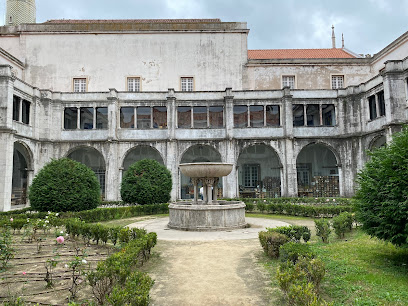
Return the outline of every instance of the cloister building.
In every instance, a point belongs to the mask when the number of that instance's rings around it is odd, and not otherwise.
[[[356,188],[355,178],[367,159],[367,151],[386,144],[408,121],[408,31],[373,56],[363,56],[335,46],[325,49],[265,50],[247,50],[249,30],[245,22],[223,22],[218,19],[189,19],[185,20],[50,20],[44,23],[12,24],[0,27],[0,210],[6,211],[27,204],[27,190],[36,173],[53,158],[67,157],[82,162],[94,171],[101,185],[101,196],[107,200],[120,200],[120,185],[123,174],[133,162],[145,158],[152,158],[163,164],[171,171],[173,180],[172,199],[192,197],[193,190],[191,180],[181,174],[178,167],[180,163],[209,161],[234,163],[233,172],[219,182],[219,195],[225,197],[279,197],[308,196],[319,197],[352,196]]]

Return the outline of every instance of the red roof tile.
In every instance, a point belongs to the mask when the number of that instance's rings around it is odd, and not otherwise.
[[[86,24],[93,23],[91,24],[100,23],[217,23],[222,21],[219,19],[120,19],[118,20],[114,19],[110,20],[105,19],[85,20],[63,19],[59,19],[55,20],[49,20],[44,23],[63,24]]]
[[[333,48],[329,49],[282,49],[260,50],[248,50],[248,59],[307,59],[316,58],[320,59],[325,58],[354,58],[356,57],[347,52],[343,49],[337,48]]]

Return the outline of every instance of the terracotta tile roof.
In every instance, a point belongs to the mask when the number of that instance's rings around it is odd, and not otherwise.
[[[340,48],[332,48],[330,49],[282,49],[260,50],[248,50],[248,59],[309,59],[316,58],[320,59],[325,58],[336,58],[334,59],[343,58],[356,58],[353,55]]]
[[[222,21],[219,19],[114,19],[110,20],[106,19],[84,20],[63,19],[59,19],[55,20],[49,20],[44,23],[63,24],[84,24],[117,23],[218,23]]]

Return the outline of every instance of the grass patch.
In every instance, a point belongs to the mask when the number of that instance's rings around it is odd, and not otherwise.
[[[104,225],[113,226],[120,226],[124,227],[130,224],[143,221],[150,219],[168,217],[168,214],[155,214],[157,215],[141,216],[128,218],[113,220],[110,221],[98,222]]]
[[[375,238],[371,238],[359,230],[355,230],[352,234],[347,237],[347,241],[332,239],[330,244],[317,243],[311,244],[312,248],[325,263],[327,272],[322,287],[322,294],[325,299],[333,301],[335,305],[408,305],[408,249],[398,248],[391,244],[382,241]]]

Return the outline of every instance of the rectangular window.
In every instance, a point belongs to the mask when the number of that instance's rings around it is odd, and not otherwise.
[[[18,121],[19,121],[20,113],[20,98],[16,96],[13,96],[13,120]]]
[[[210,106],[209,109],[209,124],[210,128],[223,128],[224,125],[223,120],[223,106]]]
[[[233,107],[234,119],[234,127],[236,128],[240,128],[247,127],[248,125],[248,107],[246,106],[241,105],[237,105]]]
[[[127,85],[128,91],[133,92],[139,92],[140,90],[140,78],[138,77],[128,77],[127,80]]]
[[[30,102],[26,101],[27,100],[22,100],[21,106],[22,108],[22,122],[26,124],[29,124],[30,122]]]
[[[207,128],[207,107],[203,106],[194,106],[193,109],[193,120],[194,128]]]
[[[377,118],[376,103],[375,96],[373,95],[368,98],[369,106],[369,112],[370,120],[375,120],[373,119]]]
[[[244,168],[243,175],[244,187],[249,188],[256,188],[258,184],[259,180],[259,168],[260,168],[259,164],[245,164],[243,168]]]
[[[344,88],[344,76],[342,75],[333,75],[332,78],[332,89],[337,89]]]
[[[97,107],[96,110],[96,129],[107,129],[108,127],[108,108],[106,107]]]
[[[280,126],[280,107],[277,105],[267,105],[266,108],[266,126]]]
[[[137,128],[140,129],[147,129],[151,128],[151,108],[149,107],[137,107]]]
[[[178,128],[191,128],[191,107],[189,106],[179,106],[177,110],[178,112]]]
[[[306,111],[307,115],[307,126],[320,126],[320,110],[319,105],[315,104],[310,104],[312,105],[307,105]]]
[[[93,129],[93,125],[94,109],[90,107],[81,107],[80,110],[80,129]]]
[[[293,105],[293,126],[304,126],[304,106],[302,105]]]
[[[182,77],[181,80],[181,91],[193,91],[193,77]]]
[[[250,107],[250,127],[263,127],[264,125],[264,109],[262,105],[258,106],[259,105],[253,105],[251,106]]]
[[[323,125],[326,126],[335,126],[336,124],[335,110],[335,106],[332,104],[323,104],[322,107],[322,117]]]
[[[120,112],[120,127],[123,128],[134,128],[134,108],[132,107],[121,107]]]
[[[74,92],[86,92],[86,78],[74,78],[73,81],[74,88]]]
[[[384,91],[379,91],[377,95],[378,100],[379,112],[379,116],[385,116],[385,106]]]
[[[77,121],[78,117],[77,108],[75,107],[64,108],[64,129],[67,130],[77,129]]]
[[[164,105],[164,107],[160,106],[161,107],[158,106],[154,107],[153,108],[153,128],[167,128],[167,109]]]
[[[294,89],[295,87],[295,76],[282,76],[282,88],[287,87],[291,88],[289,89]]]

